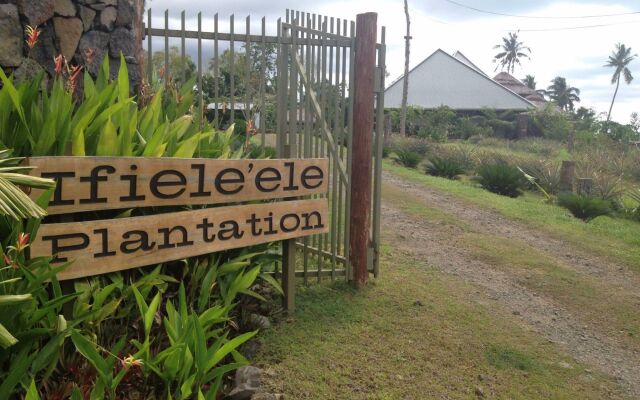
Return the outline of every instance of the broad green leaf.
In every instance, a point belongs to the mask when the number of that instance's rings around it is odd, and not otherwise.
[[[10,347],[16,344],[18,341],[0,322],[0,346],[5,349]]]
[[[109,118],[103,128],[100,134],[96,150],[96,155],[101,156],[117,156],[119,152],[118,145],[118,137],[116,128],[114,124],[112,123],[111,118]]]
[[[40,400],[40,397],[37,390],[35,384],[35,382],[32,378],[32,380],[26,394],[25,400]]]

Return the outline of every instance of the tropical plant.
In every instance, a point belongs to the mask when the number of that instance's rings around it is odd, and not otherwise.
[[[611,206],[608,201],[598,198],[566,192],[567,193],[561,193],[558,197],[558,205],[568,209],[574,216],[587,222],[599,216],[608,215],[612,214]]]
[[[425,167],[425,172],[429,175],[447,178],[448,179],[457,179],[461,175],[465,173],[463,166],[456,160],[451,158],[436,156],[428,158],[428,162]]]
[[[569,86],[568,85],[564,77],[557,76],[552,80],[545,93],[560,109],[567,111],[572,111],[574,108],[574,103],[580,102],[580,90],[577,88]]]
[[[498,63],[496,70],[499,68],[513,74],[516,65],[521,65],[521,59],[525,58],[529,59],[530,57],[531,49],[527,46],[525,46],[523,42],[518,40],[518,33],[509,32],[508,37],[502,37],[502,43],[494,46],[494,49],[501,49],[501,51],[494,56],[493,62]]]
[[[632,73],[628,67],[631,62],[638,56],[631,53],[632,50],[621,43],[616,43],[615,49],[609,57],[605,67],[610,67],[615,69],[611,79],[611,83],[616,85],[609,111],[607,115],[607,121],[610,121],[612,110],[618,91],[621,77],[624,77],[625,83],[630,84],[633,79]]]
[[[522,81],[527,87],[533,90],[537,90],[536,89],[537,84],[534,76],[532,75],[526,75],[526,76]]]
[[[479,167],[477,172],[478,176],[476,179],[483,188],[497,194],[512,197],[517,197],[521,195],[524,184],[524,177],[518,168],[502,162],[483,164]]]
[[[41,218],[46,215],[46,211],[27,196],[19,186],[27,188],[51,189],[56,186],[53,180],[32,176],[26,175],[20,172],[26,172],[34,168],[32,167],[18,164],[24,159],[20,158],[10,158],[10,150],[0,150],[0,214],[6,215],[17,220],[25,218]]]
[[[423,156],[418,153],[414,151],[402,149],[399,149],[395,151],[396,158],[395,156],[395,161],[401,165],[410,168],[416,168],[421,161]]]

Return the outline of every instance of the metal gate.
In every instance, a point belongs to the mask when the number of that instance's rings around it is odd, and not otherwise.
[[[213,15],[210,30],[202,30],[202,13],[197,13],[197,30],[187,30],[184,10],[179,19],[171,20],[167,10],[164,14],[164,27],[154,27],[152,10],[148,10],[146,30],[147,53],[150,60],[154,52],[164,51],[163,72],[166,83],[169,76],[186,78],[186,59],[194,59],[199,112],[207,115],[214,124],[221,128],[241,115],[248,121],[255,140],[263,146],[274,146],[278,157],[285,158],[326,157],[330,159],[330,188],[327,194],[331,216],[329,233],[303,238],[295,243],[296,250],[287,259],[295,264],[295,275],[307,283],[313,280],[321,281],[324,277],[333,280],[341,276],[350,277],[349,247],[351,198],[350,194],[353,122],[353,90],[356,70],[355,57],[356,25],[353,21],[286,9],[284,21],[278,18],[276,35],[268,35],[266,18],[260,19],[260,34],[252,33],[251,17],[246,17],[244,32],[237,31],[233,14],[229,19],[227,32],[220,32],[218,14]],[[385,67],[385,30],[383,26],[377,46],[377,60],[375,84],[375,127],[372,155],[374,160],[372,174],[373,183],[372,204],[357,205],[371,208],[371,225],[368,269],[377,277],[379,269],[381,177]],[[147,79],[151,80],[158,72],[151,61],[147,65]],[[177,52],[183,63],[170,62]],[[204,66],[207,51],[211,56],[208,68]]]

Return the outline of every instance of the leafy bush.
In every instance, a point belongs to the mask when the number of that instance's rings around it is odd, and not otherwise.
[[[455,137],[462,139],[468,139],[472,137],[477,137],[475,138],[491,136],[493,134],[493,130],[487,126],[483,126],[476,122],[470,117],[460,117],[457,121],[453,129],[453,133]]]
[[[532,129],[537,130],[543,137],[560,141],[563,141],[567,139],[572,128],[571,123],[566,113],[557,110],[552,103],[548,103],[544,108],[537,110],[533,112],[531,121],[532,125]]]
[[[450,179],[456,179],[460,175],[464,174],[465,170],[462,165],[458,163],[456,159],[443,157],[434,156],[430,157],[426,166],[425,171],[428,174],[434,176],[442,177]]]
[[[407,151],[415,153],[423,157],[426,155],[430,147],[429,142],[424,139],[412,137],[404,137],[396,136],[392,138],[391,148],[392,148],[394,152],[403,151]]]
[[[414,151],[401,149],[395,151],[396,156],[395,161],[403,166],[410,168],[416,168],[421,161],[423,157],[418,153]]]
[[[524,178],[521,172],[515,167],[505,163],[495,163],[481,165],[477,172],[478,176],[477,180],[483,188],[497,194],[512,197],[517,197],[521,195],[524,184]]]
[[[560,188],[560,178],[561,162],[553,161],[540,160],[536,159],[531,162],[520,163],[521,169],[535,180],[535,184],[541,188],[549,195],[554,195],[558,193]]]
[[[575,194],[573,193],[561,193],[558,197],[558,205],[568,209],[574,216],[587,222],[599,216],[606,215],[612,214],[611,205],[608,201],[599,198]]]

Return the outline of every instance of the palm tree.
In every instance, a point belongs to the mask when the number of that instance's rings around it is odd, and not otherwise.
[[[527,75],[522,81],[527,87],[533,90],[536,90],[536,86],[537,84],[535,80],[535,77],[531,75]]]
[[[547,88],[546,95],[560,107],[561,109],[566,111],[574,109],[574,102],[580,102],[580,90],[574,87],[568,86],[565,78],[558,76],[551,81],[552,84]]]
[[[607,119],[607,123],[610,119],[612,110],[619,87],[621,74],[623,75],[626,83],[630,84],[633,79],[631,72],[628,67],[631,61],[637,56],[636,54],[632,55],[630,46],[628,49],[624,44],[617,43],[614,50],[610,56],[605,67],[613,67],[615,70],[612,76],[611,83],[616,84],[616,88],[614,92]]]
[[[503,71],[506,66],[506,71],[513,74],[516,64],[521,65],[520,58],[526,58],[530,59],[529,55],[525,53],[526,50],[530,55],[531,50],[528,46],[524,46],[523,42],[518,41],[518,33],[509,32],[508,37],[502,37],[503,43],[494,46],[494,49],[501,49],[502,51],[494,56],[494,61],[500,64],[496,68],[496,70],[500,67]]]

